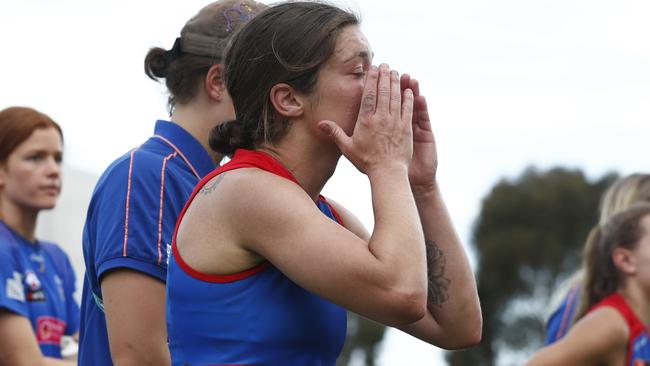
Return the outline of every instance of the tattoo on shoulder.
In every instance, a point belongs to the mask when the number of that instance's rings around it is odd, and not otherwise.
[[[210,182],[205,185],[201,188],[200,193],[202,195],[207,195],[213,192],[217,186],[223,179],[225,177],[226,173],[221,173],[215,178]]]
[[[426,251],[428,274],[428,304],[433,305],[442,305],[447,300],[449,296],[447,292],[451,282],[445,275],[446,258],[443,252],[434,241],[426,240]]]

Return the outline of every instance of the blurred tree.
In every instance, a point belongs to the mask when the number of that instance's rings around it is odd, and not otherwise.
[[[337,366],[345,366],[349,365],[352,358],[352,353],[360,353],[361,358],[364,360],[366,366],[374,366],[378,352],[378,346],[383,339],[386,327],[384,325],[362,317],[354,313],[348,312],[348,331],[345,345],[343,350],[337,361]]]
[[[543,342],[544,322],[551,295],[561,281],[579,267],[580,252],[588,231],[597,221],[600,196],[616,178],[616,174],[609,174],[590,182],[581,171],[558,168],[543,172],[529,167],[521,176],[513,181],[501,180],[483,200],[480,214],[473,229],[472,244],[478,259],[477,280],[483,315],[483,341],[476,347],[447,354],[447,360],[451,366],[482,365],[521,365],[523,357],[529,356]]]

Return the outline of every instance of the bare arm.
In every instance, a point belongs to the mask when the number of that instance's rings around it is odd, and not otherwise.
[[[426,271],[423,234],[408,180],[407,168],[411,153],[411,119],[412,97],[408,92],[402,103],[398,76],[384,65],[379,72],[375,66],[368,74],[358,119],[352,138],[333,122],[322,121],[340,149],[370,180],[375,218],[375,227],[368,243],[325,216],[319,211],[311,197],[299,186],[285,179],[264,171],[250,169],[233,171],[214,188],[214,194],[196,196],[178,231],[177,244],[182,255],[189,257],[191,249],[184,244],[196,243],[201,238],[192,238],[192,234],[206,225],[224,225],[216,235],[228,237],[220,243],[234,242],[236,247],[265,258],[300,286],[348,309],[385,324],[402,325],[421,319],[426,310]],[[211,212],[208,216],[200,212]]]
[[[452,349],[468,347],[480,343],[482,327],[482,316],[475,281],[466,255],[452,223],[437,185],[429,189],[413,188],[426,239],[427,264],[428,268],[428,294],[427,305],[429,312],[421,321],[401,329],[423,340],[443,348]]]
[[[414,323],[398,328],[429,343],[443,348],[454,349],[470,346],[480,341],[482,321],[481,313],[473,277],[468,262],[451,224],[445,207],[441,197],[434,198],[440,194],[436,192],[434,197],[428,197],[437,201],[427,205],[419,201],[418,206],[424,227],[428,223],[434,226],[434,229],[440,228],[441,233],[425,229],[432,237],[450,244],[448,248],[442,249],[436,244],[429,240],[426,244],[428,275],[428,311],[422,319]],[[328,200],[339,213],[347,228],[362,239],[368,240],[370,236],[359,220],[352,214],[336,202]],[[451,287],[460,283],[471,284],[457,288]]]
[[[165,305],[165,284],[157,279],[145,274],[127,269],[117,269],[107,273],[102,277],[101,286],[104,304],[111,355],[114,364],[119,366],[142,365],[170,365],[171,361],[167,343]]]
[[[37,342],[29,320],[23,316],[4,310],[0,310],[0,344],[0,365],[25,366],[72,366],[77,364],[73,361],[67,361],[43,356]]]
[[[626,322],[617,311],[611,308],[601,308],[581,319],[569,332],[566,336],[557,342],[543,348],[532,357],[525,365],[530,366],[554,366],[573,365],[577,366],[600,365],[622,365],[625,361],[629,332]]]

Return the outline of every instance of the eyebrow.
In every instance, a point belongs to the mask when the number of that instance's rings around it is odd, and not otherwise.
[[[34,148],[36,149],[31,149],[26,151],[26,153],[27,155],[32,154],[51,154],[49,153],[57,154],[61,154],[63,153],[63,149],[49,150],[41,148]]]
[[[344,60],[344,63],[346,63],[358,57],[365,59],[370,60],[371,56],[374,56],[374,53],[366,51],[361,51],[359,52],[354,54],[350,57],[348,59]]]

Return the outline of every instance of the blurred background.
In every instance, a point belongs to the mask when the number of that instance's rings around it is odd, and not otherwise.
[[[374,51],[375,59],[418,79],[428,103],[438,144],[439,164],[438,178],[457,229],[468,251],[478,282],[484,317],[483,341],[477,348],[449,354],[393,329],[351,316],[349,341],[340,365],[519,365],[542,343],[543,321],[559,283],[579,265],[579,253],[589,226],[595,223],[599,195],[616,176],[649,171],[648,144],[650,133],[650,11],[648,1],[557,0],[535,1],[499,0],[418,1],[344,0],[334,2],[361,14],[362,28]],[[17,104],[44,111],[63,126],[65,137],[64,191],[58,206],[40,219],[39,236],[59,242],[73,259],[80,284],[84,272],[81,251],[81,230],[88,201],[97,178],[112,160],[145,140],[152,132],[155,119],[167,117],[165,88],[144,76],[143,59],[149,47],[170,48],[184,23],[209,1],[142,0],[138,1],[25,0],[0,2],[0,109]],[[324,192],[356,213],[369,229],[373,225],[368,180],[343,159]]]

